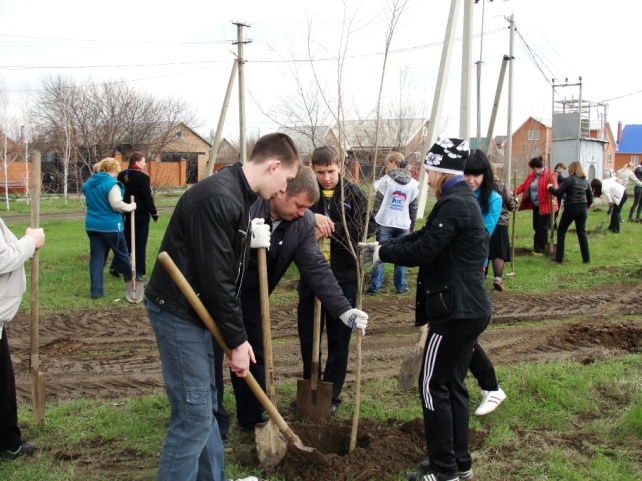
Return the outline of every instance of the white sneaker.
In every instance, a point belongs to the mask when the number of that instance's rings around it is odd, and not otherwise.
[[[481,403],[475,412],[475,416],[482,416],[490,413],[496,409],[506,398],[505,392],[500,388],[496,391],[482,391],[483,398]]]
[[[252,476],[241,479],[236,480],[238,481],[259,481],[257,477]]]

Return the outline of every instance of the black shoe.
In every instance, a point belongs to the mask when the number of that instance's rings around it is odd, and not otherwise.
[[[117,278],[121,277],[120,276],[120,274],[117,270],[113,269],[109,269],[109,274],[114,277]]]
[[[428,461],[423,461],[420,466],[420,470],[417,472],[408,472],[406,475],[406,481],[459,481],[460,479],[458,474],[451,475],[447,475],[437,472],[430,468]],[[472,475],[471,477],[464,479],[471,479]]]
[[[368,294],[376,294],[379,292],[370,288],[365,292]]]
[[[288,408],[291,412],[296,413],[297,409],[297,402],[298,401],[294,400],[288,405]]]
[[[0,451],[0,459],[12,461],[22,456],[32,456],[37,449],[36,445],[23,441],[20,447],[15,451],[8,450]]]
[[[231,442],[228,438],[227,434],[221,434],[221,438],[225,453],[232,453],[233,451],[233,447]]]

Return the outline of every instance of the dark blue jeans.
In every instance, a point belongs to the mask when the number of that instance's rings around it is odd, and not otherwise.
[[[402,229],[398,228],[381,226],[377,234],[377,240],[379,243],[404,236],[409,233],[409,229]],[[373,268],[368,289],[372,292],[378,292],[383,285],[385,264],[382,262],[375,268]],[[408,289],[406,279],[406,267],[395,264],[393,281],[395,288],[398,293],[404,292]]]
[[[146,273],[146,250],[149,234],[149,216],[147,216],[147,221],[135,221],[135,253],[136,275],[137,280],[142,280],[142,278]],[[131,220],[127,216],[124,223],[124,234],[127,245],[128,254],[132,252],[131,243]],[[120,272],[115,263],[115,258],[110,267],[110,270],[116,270]]]
[[[125,238],[123,232],[103,232],[86,230],[90,243],[90,290],[92,298],[103,297],[103,275],[105,254],[110,248],[114,253],[114,265],[117,270],[122,273],[126,283],[131,280],[131,265],[129,259]]]

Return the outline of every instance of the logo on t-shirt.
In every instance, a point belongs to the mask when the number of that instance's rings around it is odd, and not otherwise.
[[[403,207],[407,199],[407,192],[400,190],[396,190],[392,193],[391,200],[390,209],[392,210],[399,211],[403,210]]]

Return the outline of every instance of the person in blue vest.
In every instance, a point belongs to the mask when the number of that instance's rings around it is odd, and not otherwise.
[[[105,253],[110,249],[114,252],[114,267],[122,273],[126,284],[131,284],[131,266],[126,242],[123,230],[124,226],[123,213],[132,211],[136,209],[136,203],[128,203],[123,202],[124,186],[116,178],[120,170],[120,163],[115,158],[105,158],[100,162],[99,171],[93,175],[83,184],[82,189],[87,205],[85,227],[90,243],[90,292],[92,299],[104,297],[103,286],[103,273],[105,262]]]

